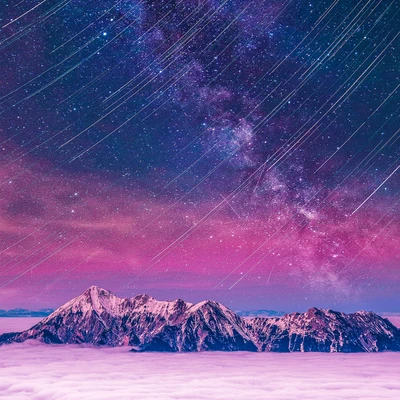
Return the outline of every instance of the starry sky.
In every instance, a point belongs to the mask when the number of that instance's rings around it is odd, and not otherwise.
[[[399,47],[400,4],[394,0],[298,0],[13,0],[0,3],[0,186],[0,308],[24,307],[34,309],[59,306],[94,283],[125,297],[144,292],[160,299],[217,300],[234,309],[302,310],[315,306],[344,310],[399,311],[400,288],[399,252],[400,242],[399,207],[400,162],[399,117]]]

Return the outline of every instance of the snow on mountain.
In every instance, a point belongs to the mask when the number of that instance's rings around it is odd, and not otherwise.
[[[255,318],[249,322],[250,328],[253,332],[253,339],[261,351],[277,351],[281,352],[302,351],[343,352],[370,352],[386,350],[400,350],[400,331],[386,319],[382,318],[375,313],[362,311],[351,314],[347,314],[330,310],[312,308],[304,313],[295,313],[287,314],[280,318]]]
[[[188,308],[174,326],[166,325],[158,332],[154,336],[150,341],[143,346],[142,350],[163,351],[195,351],[208,350],[231,351],[243,350],[252,351],[258,351],[255,345],[252,341],[247,330],[247,326],[242,319],[221,304],[211,301],[204,301]]]
[[[205,301],[195,304],[178,299],[173,301],[159,301],[147,295],[138,295],[132,298],[119,298],[107,290],[92,286],[79,296],[68,302],[28,330],[18,333],[9,333],[0,335],[0,343],[20,342],[30,339],[38,339],[47,343],[63,343],[88,344],[100,346],[129,346],[135,351],[276,351],[284,352],[297,351],[350,352],[392,350],[400,350],[400,331],[387,320],[371,312],[360,312],[349,314],[313,308],[304,313],[287,314],[279,318],[243,318],[219,303],[212,301]]]

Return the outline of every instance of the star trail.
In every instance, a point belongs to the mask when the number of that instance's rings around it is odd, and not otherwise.
[[[0,175],[0,307],[7,308],[32,305],[54,307],[93,284],[111,289],[123,297],[145,292],[158,298],[184,298],[193,302],[212,297],[235,309],[268,308],[302,310],[310,306],[335,307],[350,311],[360,308],[399,312],[399,188],[400,166],[399,115],[400,57],[399,46],[400,4],[394,0],[273,1],[215,0],[99,0],[14,0],[0,4]]]

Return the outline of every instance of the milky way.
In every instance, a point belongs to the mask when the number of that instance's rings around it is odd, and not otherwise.
[[[400,5],[395,1],[369,0],[297,1],[187,0],[165,1],[17,0],[0,4],[1,28],[0,157],[0,304],[2,308],[56,306],[95,283],[126,297],[145,292],[161,299],[182,297],[192,302],[211,297],[235,309],[268,308],[300,310],[310,306],[334,307],[347,311],[363,308],[398,312],[400,276],[398,250],[400,245],[399,204],[400,150],[399,131],[399,45]]]

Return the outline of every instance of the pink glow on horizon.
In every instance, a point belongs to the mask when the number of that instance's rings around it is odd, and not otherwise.
[[[5,167],[0,171],[3,190],[0,232],[2,239],[0,285],[1,307],[25,306],[45,290],[46,294],[37,305],[58,305],[61,298],[66,300],[92,284],[102,285],[123,295],[145,291],[183,297],[191,293],[198,301],[205,295],[226,301],[234,295],[245,299],[245,289],[253,291],[260,304],[263,300],[286,294],[289,299],[295,295],[316,300],[326,297],[332,304],[335,300],[369,297],[371,291],[390,290],[400,283],[395,256],[400,245],[399,225],[392,221],[391,204],[385,197],[376,198],[352,216],[350,212],[360,204],[360,187],[357,183],[336,191],[324,209],[299,205],[279,193],[279,177],[272,174],[268,183],[277,193],[268,204],[263,204],[263,215],[258,214],[258,207],[248,207],[247,213],[234,214],[235,208],[242,210],[239,205],[225,205],[208,219],[202,220],[222,199],[216,198],[191,203],[190,196],[177,203],[164,197],[151,198],[144,189],[126,189],[90,174],[74,179],[48,175],[45,164],[37,169],[14,165],[13,169]],[[169,247],[188,230],[191,234],[176,246]],[[257,253],[249,257],[268,237],[268,241]],[[387,216],[378,221],[383,209],[388,211]],[[213,289],[225,277],[223,285]],[[343,203],[349,211],[343,214]]]

